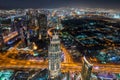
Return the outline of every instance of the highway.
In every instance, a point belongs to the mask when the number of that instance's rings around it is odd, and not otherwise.
[[[5,36],[3,37],[5,44],[7,42],[14,37],[18,35],[18,33],[19,32],[15,31],[11,33],[7,36]]]
[[[13,47],[14,48],[9,49],[5,55],[0,54],[0,69],[15,69],[20,68],[25,69],[23,68],[27,69],[25,68],[31,69],[29,68],[34,69],[39,69],[48,68],[48,61],[41,62],[39,61],[21,60],[13,59],[6,57],[10,54],[13,53],[17,54],[17,49],[16,49],[19,44],[21,44],[21,40],[20,42]],[[61,44],[61,50],[63,51],[65,58],[64,56],[64,60],[61,64],[61,71],[64,72],[69,72],[67,71],[74,72],[80,72],[82,68],[82,63],[78,63],[74,62],[69,52],[65,47],[64,44]],[[114,73],[120,73],[120,65],[109,64],[105,64],[93,63],[93,70],[92,70],[93,72],[106,71]],[[55,28],[50,28],[48,31],[49,36],[52,37],[52,33],[51,30]],[[94,68],[97,67],[99,68]]]

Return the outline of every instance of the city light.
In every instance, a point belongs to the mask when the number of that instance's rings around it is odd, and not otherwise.
[[[7,0],[4,3],[4,0],[0,2],[0,59],[0,80],[58,80],[120,80],[120,34],[120,10],[118,9],[119,5],[118,6],[119,1],[100,1],[102,0],[95,1],[91,1],[85,0],[85,4],[83,0],[76,1],[72,0],[64,1],[66,0],[56,1],[51,0],[51,2],[47,1],[40,0],[32,1],[17,1],[19,2],[14,1],[11,8],[11,2]],[[9,5],[10,8],[6,9]],[[61,8],[57,8],[58,5]],[[102,7],[100,8],[94,8],[96,7]],[[48,8],[47,6],[52,6]],[[5,5],[7,2],[7,6]],[[85,7],[89,6],[89,8]],[[44,8],[41,7],[44,6]],[[70,3],[68,4],[65,3]]]

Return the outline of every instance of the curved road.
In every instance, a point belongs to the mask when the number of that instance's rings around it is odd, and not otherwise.
[[[37,61],[21,60],[12,59],[7,57],[7,55],[11,54],[11,52],[15,53],[16,48],[21,42],[18,43],[18,44],[11,49],[9,50],[8,51],[4,56],[0,54],[0,69],[6,69],[10,68],[8,69],[21,68],[28,68],[39,69],[48,68],[48,61],[44,62]],[[70,54],[63,44],[61,44],[61,49],[64,53],[64,60],[61,64],[61,70],[62,72],[66,72],[70,71],[72,72],[81,71],[82,67],[82,63],[78,63],[74,62]],[[120,73],[120,65],[109,64],[105,64],[93,63],[95,65],[93,66],[93,72],[104,71],[106,71],[116,73]],[[48,31],[49,36],[52,37],[52,33],[51,30],[55,28],[50,28]],[[94,67],[98,67],[96,68],[94,68]]]

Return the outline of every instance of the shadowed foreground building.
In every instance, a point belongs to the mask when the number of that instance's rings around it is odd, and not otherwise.
[[[47,34],[46,35],[47,31],[47,15],[43,14],[40,14],[37,16],[39,28],[39,35],[43,36],[42,37],[42,38],[46,38]]]

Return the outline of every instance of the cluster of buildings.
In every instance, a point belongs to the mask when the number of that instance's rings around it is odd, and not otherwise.
[[[24,46],[27,47],[29,47],[31,50],[31,45],[39,44],[38,40],[45,40],[48,38],[47,31],[50,27],[53,27],[53,24],[59,31],[59,29],[63,29],[61,22],[61,20],[65,20],[73,18],[75,18],[83,16],[101,16],[112,18],[116,18],[120,19],[120,13],[119,11],[107,10],[107,11],[103,9],[85,9],[65,8],[61,8],[59,9],[28,9],[8,10],[1,10],[0,13],[0,51],[2,51],[6,50],[12,46],[18,41],[22,40],[24,42]],[[82,69],[81,73],[75,74],[74,75],[72,74],[67,73],[67,75],[61,72],[61,58],[60,41],[59,36],[55,33],[50,41],[50,45],[48,49],[48,60],[49,64],[48,71],[48,75],[45,74],[45,77],[47,77],[47,79],[54,80],[60,80],[62,79],[69,80],[72,78],[75,80],[97,80],[97,78],[95,77],[91,77],[91,75],[93,66],[84,56]],[[94,45],[101,43],[105,43],[101,41],[105,39],[104,35],[103,33],[106,33],[103,30],[108,31],[112,30],[111,29],[111,27],[106,27],[106,26],[100,30],[99,27],[97,30],[94,25],[98,23],[91,23],[88,25],[89,24],[85,24],[81,27],[76,27],[76,29],[79,29],[83,31],[83,32],[78,31],[76,32],[73,31],[73,29],[69,27],[69,31],[72,31],[70,34],[74,37],[76,41],[80,42],[80,46],[79,44],[77,44],[78,48],[82,49],[89,48]],[[89,38],[92,34],[97,35],[93,38],[87,39],[85,40],[88,36],[87,34],[89,34]],[[17,77],[21,76],[21,73],[22,72],[20,72],[16,74],[16,79],[18,79]],[[91,53],[90,49],[85,52],[80,51],[83,53]],[[29,74],[27,73],[24,74],[26,75],[22,75],[22,77],[28,77]],[[111,39],[111,36],[107,36],[106,39]],[[84,32],[91,29],[91,32],[86,33],[88,32]],[[39,76],[36,76],[32,78],[35,78]],[[87,44],[91,44],[89,45],[87,47]],[[37,48],[35,47],[34,49],[36,50]],[[92,26],[92,30],[91,28],[90,26]],[[78,33],[77,35],[74,33]],[[99,38],[100,40],[96,39]],[[84,21],[87,22],[87,21],[88,20]],[[102,33],[101,31],[101,30],[103,31]],[[83,39],[83,40],[81,39],[82,37]],[[95,51],[95,50],[96,49],[92,50]],[[39,75],[41,74],[36,74]],[[82,44],[82,48],[81,46]]]
[[[31,37],[37,37],[37,38],[39,37],[41,39],[45,39],[45,38],[47,34],[47,15],[43,13],[41,13],[37,10],[33,10],[29,9],[31,10],[9,10],[7,11],[5,10],[4,14],[1,13],[0,28],[1,42],[2,42],[1,45],[2,48],[3,43],[5,44],[6,46],[6,44],[14,42],[13,40],[17,40],[12,38],[16,38],[16,36],[18,36],[17,38],[19,38],[25,41],[25,44],[28,46],[27,44],[29,44],[30,40]],[[6,14],[10,14],[6,16],[4,16]],[[12,37],[9,35],[13,35]]]

